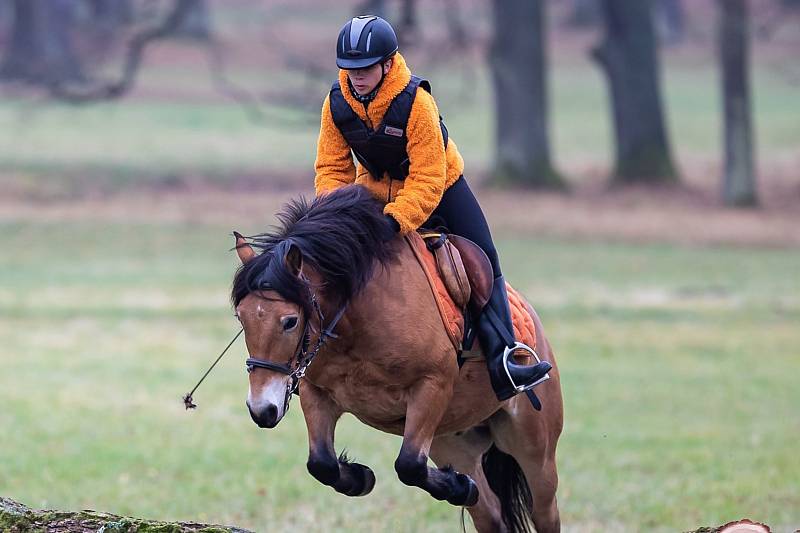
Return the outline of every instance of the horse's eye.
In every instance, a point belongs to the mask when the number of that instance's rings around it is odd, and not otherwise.
[[[284,331],[289,331],[293,329],[297,326],[298,320],[297,316],[289,316],[281,318],[281,323]]]

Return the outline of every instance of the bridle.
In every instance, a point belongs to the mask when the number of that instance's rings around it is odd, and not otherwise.
[[[304,377],[307,370],[329,338],[339,338],[333,331],[346,310],[346,304],[341,306],[328,325],[324,327],[324,315],[316,295],[307,279],[301,275],[303,281],[308,290],[311,304],[318,318],[321,332],[313,348],[309,350],[311,342],[311,321],[308,315],[304,316],[303,334],[299,340],[293,356],[288,362],[283,364],[256,358],[248,357],[246,361],[247,372],[251,373],[255,368],[261,368],[277,372],[289,376],[285,396],[285,410],[288,411],[292,394],[298,389],[300,379]]]
[[[345,312],[346,304],[342,305],[328,325],[324,327],[324,316],[315,293],[312,289],[309,280],[301,274],[300,276],[309,293],[309,298],[313,308],[318,317],[321,333],[312,350],[308,349],[311,343],[310,321],[308,316],[304,316],[304,329],[292,359],[285,364],[274,363],[270,361],[248,357],[246,363],[248,374],[256,368],[262,368],[274,371],[289,376],[285,398],[285,408],[288,412],[291,396],[297,389],[300,379],[304,377],[307,369],[328,339],[339,337],[333,331]],[[183,396],[183,401],[186,409],[193,409],[197,407],[193,400],[193,394],[208,375],[244,330],[242,327],[190,392]],[[269,287],[262,287],[262,289],[269,289]]]

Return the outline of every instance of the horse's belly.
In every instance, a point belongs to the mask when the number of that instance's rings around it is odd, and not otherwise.
[[[407,392],[402,389],[393,389],[386,387],[360,387],[356,388],[344,386],[331,389],[331,397],[344,411],[352,414],[365,424],[385,432],[398,435],[403,435],[407,406]]]
[[[492,390],[485,361],[481,360],[467,360],[460,370],[458,380],[455,385],[454,392],[444,416],[437,429],[437,435],[466,430],[487,419],[499,409],[501,405]]]
[[[380,383],[356,383],[347,378],[330,384],[326,387],[334,401],[345,411],[350,413],[364,423],[382,431],[398,435],[403,434],[410,393],[409,389],[393,386],[388,381]],[[485,420],[500,408],[500,403],[493,394],[484,360],[468,360],[462,367],[451,398],[436,432],[437,435],[466,430]]]

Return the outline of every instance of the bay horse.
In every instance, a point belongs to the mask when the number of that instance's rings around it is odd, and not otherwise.
[[[287,411],[293,391],[297,388],[309,436],[308,472],[320,482],[347,496],[364,496],[374,489],[375,477],[371,469],[336,454],[333,437],[337,420],[346,412],[378,430],[404,437],[394,467],[401,481],[457,506],[466,506],[479,532],[530,531],[530,519],[539,533],[551,533],[561,530],[556,498],[557,476],[555,453],[563,423],[562,400],[557,365],[538,316],[526,302],[537,332],[537,354],[552,364],[551,378],[536,389],[545,408],[537,413],[523,394],[501,402],[493,394],[484,360],[467,360],[460,369],[455,349],[444,328],[425,274],[403,238],[385,242],[386,221],[380,204],[361,186],[349,185],[309,202],[303,198],[288,203],[278,215],[281,225],[270,232],[251,237],[249,242],[236,232],[238,254],[242,264],[235,275],[231,300],[245,333],[249,377],[248,410],[258,427],[275,428]],[[428,466],[429,457],[439,468]]]

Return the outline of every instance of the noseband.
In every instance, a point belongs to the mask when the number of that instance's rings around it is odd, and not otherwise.
[[[339,337],[333,331],[343,315],[347,305],[342,306],[328,325],[324,327],[324,316],[318,300],[307,279],[304,279],[309,292],[312,306],[318,317],[321,332],[313,348],[308,350],[311,343],[310,320],[308,316],[304,316],[304,329],[294,355],[290,361],[284,364],[251,357],[247,357],[246,364],[247,372],[251,373],[255,368],[261,368],[277,372],[289,376],[285,397],[285,405],[288,410],[292,394],[296,391],[300,380],[305,374],[308,368],[328,339]]]

